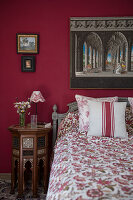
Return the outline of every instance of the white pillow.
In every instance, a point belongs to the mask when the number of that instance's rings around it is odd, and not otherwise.
[[[128,133],[126,132],[125,117],[126,102],[98,102],[88,101],[89,109],[89,129],[87,135],[99,136],[112,137],[128,138]]]
[[[111,102],[118,101],[118,97],[114,97],[100,98],[96,98],[88,97],[80,95],[75,95],[76,100],[77,102],[79,114],[79,131],[88,131],[89,127],[89,111],[88,100],[95,101],[107,101]]]

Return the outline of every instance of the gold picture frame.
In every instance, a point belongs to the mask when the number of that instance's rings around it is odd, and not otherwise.
[[[38,54],[39,52],[39,35],[37,34],[18,33],[16,34],[17,48],[17,53],[20,54],[28,54],[26,53],[34,54]]]

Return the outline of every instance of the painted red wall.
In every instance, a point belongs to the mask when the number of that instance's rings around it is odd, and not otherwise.
[[[1,105],[0,114],[0,173],[7,173],[11,171],[11,135],[8,129],[9,125],[18,123],[18,115],[13,105],[16,99],[14,98],[18,97],[20,101],[25,100],[30,96],[33,90],[40,90],[45,98],[47,102],[38,104],[39,121],[51,121],[52,106],[56,103],[59,107],[58,111],[63,112],[67,110],[66,103],[74,100],[74,96],[76,93],[95,97],[108,96],[112,96],[116,95],[121,96],[133,96],[133,90],[71,90],[69,84],[69,66],[70,61],[69,40],[69,17],[78,17],[125,16],[133,16],[133,0],[114,0],[110,1],[104,0],[65,0],[67,1],[59,0],[25,0],[21,1],[15,0],[9,1],[11,0],[1,1],[0,2],[0,96],[0,107]],[[36,73],[27,73],[21,72],[21,55],[16,53],[16,33],[40,33],[40,53],[36,57]],[[27,123],[31,117],[27,115]],[[33,105],[31,111],[33,113]]]

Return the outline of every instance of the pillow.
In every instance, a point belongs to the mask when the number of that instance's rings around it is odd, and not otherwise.
[[[126,102],[98,102],[88,101],[89,109],[89,129],[87,135],[100,136],[110,137],[114,137],[127,138],[128,136],[127,132],[126,131],[125,116]]]
[[[78,112],[69,112],[66,116],[61,122],[59,125],[57,135],[57,139],[58,139],[64,135],[67,133],[65,132],[72,130],[72,128],[78,129],[79,125],[79,116]]]
[[[106,101],[113,102],[118,101],[118,97],[114,97],[100,98],[94,99],[96,98],[82,96],[80,95],[75,95],[76,100],[77,102],[79,113],[79,131],[88,131],[89,127],[89,113],[88,100],[95,101]]]
[[[129,135],[132,135],[133,133],[133,117],[132,108],[130,107],[126,107],[125,117],[126,123],[126,128]]]
[[[132,114],[133,112],[133,98],[132,97],[128,97],[128,100],[130,104],[131,110],[132,108]]]

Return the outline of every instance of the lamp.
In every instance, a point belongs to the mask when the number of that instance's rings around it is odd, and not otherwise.
[[[33,91],[33,92],[30,98],[30,102],[32,102],[36,103],[36,116],[37,114],[37,103],[40,102],[44,102],[45,100],[40,91]]]

